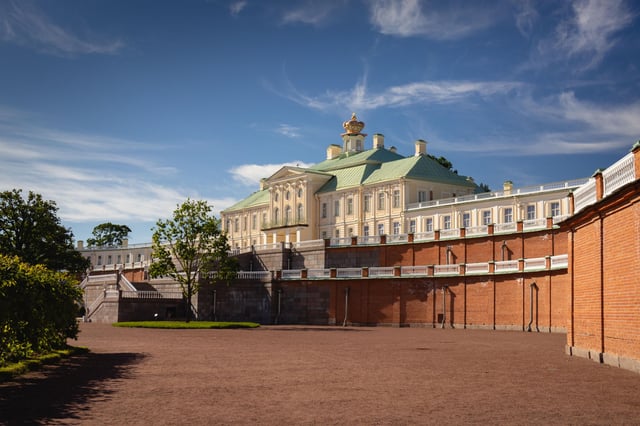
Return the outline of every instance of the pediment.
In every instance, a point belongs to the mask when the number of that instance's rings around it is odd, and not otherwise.
[[[331,178],[331,175],[326,173],[308,169],[292,166],[284,166],[264,181],[268,184],[267,185],[299,179],[312,180],[312,181],[316,180],[320,177],[327,180]]]

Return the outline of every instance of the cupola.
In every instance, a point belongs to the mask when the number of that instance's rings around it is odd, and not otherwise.
[[[346,132],[341,134],[343,141],[343,152],[348,154],[351,153],[360,152],[364,150],[364,139],[367,135],[360,132],[365,126],[364,122],[358,120],[356,114],[353,112],[351,119],[343,123],[343,127]]]

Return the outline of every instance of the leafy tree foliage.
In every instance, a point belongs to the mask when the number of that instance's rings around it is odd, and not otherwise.
[[[102,246],[121,246],[124,239],[126,239],[131,230],[127,225],[114,224],[110,222],[100,224],[93,228],[92,235],[95,237],[87,239],[87,247]]]
[[[57,215],[57,207],[55,202],[43,200],[41,196],[30,191],[27,198],[23,198],[21,190],[15,190],[0,192],[0,254],[12,256],[17,256],[23,261],[33,265],[42,264],[53,270],[66,270],[72,272],[82,272],[89,266],[89,262],[74,248],[72,231],[62,226]]]
[[[489,192],[491,191],[488,185],[489,184],[481,183],[478,186],[482,192]]]
[[[451,161],[442,156],[438,157],[433,156],[435,155],[427,154],[428,157],[436,161],[448,170],[452,171],[453,173],[458,174],[457,170],[453,169],[453,165]]]
[[[188,200],[177,206],[172,219],[157,221],[152,238],[153,261],[149,268],[150,277],[168,276],[180,283],[185,300],[185,318],[188,323],[191,315],[191,298],[199,289],[200,277],[206,275],[211,271],[216,270],[219,278],[228,281],[235,277],[238,268],[234,258],[228,257],[229,246],[226,234],[220,231],[219,220],[211,213],[212,207],[205,201]]]
[[[82,293],[77,281],[67,273],[51,271],[43,265],[30,265],[21,261],[17,256],[9,257],[0,254],[0,365],[26,358],[34,354],[62,348],[66,345],[66,339],[78,337],[78,324],[76,320],[79,304],[82,299]]]

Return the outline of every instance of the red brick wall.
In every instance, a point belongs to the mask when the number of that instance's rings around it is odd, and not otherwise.
[[[570,264],[568,278],[572,286],[570,320],[570,326],[567,342],[572,351],[587,351],[589,357],[606,361],[609,357],[614,366],[619,358],[640,362],[640,243],[637,236],[640,226],[640,181],[637,181],[582,212],[568,222],[571,229],[569,252]]]

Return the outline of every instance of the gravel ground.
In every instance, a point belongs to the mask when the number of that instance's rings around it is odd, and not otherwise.
[[[273,326],[250,330],[167,330],[129,329],[89,323],[81,325],[81,335],[75,345],[90,347],[91,352],[0,385],[0,424],[85,424],[89,425],[210,424],[562,424],[640,424],[640,375],[564,354],[565,335],[557,334],[416,328],[365,328]]]

